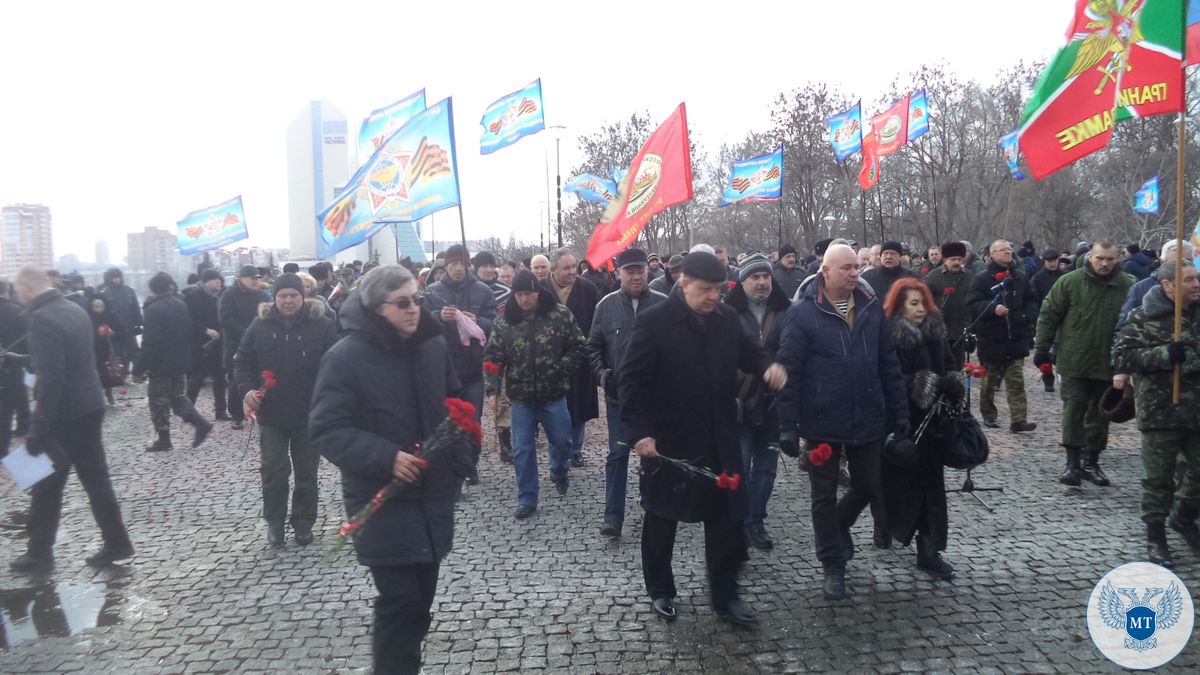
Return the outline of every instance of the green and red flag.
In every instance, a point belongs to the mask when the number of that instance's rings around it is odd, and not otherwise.
[[[1108,145],[1116,121],[1135,117],[1182,112],[1184,104],[1184,33],[1186,0],[1077,0],[1075,13],[1068,30],[1068,42],[1047,65],[1023,114],[1020,131],[1020,148],[1034,177],[1040,179]]]
[[[639,234],[654,215],[669,207],[693,199],[693,187],[689,140],[685,104],[681,103],[668,119],[653,132],[634,158],[627,173],[618,186],[618,194],[605,211],[590,240],[587,252],[587,258],[592,267],[598,269],[608,264],[611,258],[635,242]]]

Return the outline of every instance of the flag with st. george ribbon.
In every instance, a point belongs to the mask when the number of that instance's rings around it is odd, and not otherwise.
[[[877,184],[880,175],[881,165],[877,150],[877,142],[875,133],[869,133],[864,136],[862,146],[862,162],[858,178],[860,189],[869,190]]]
[[[860,101],[847,111],[828,117],[825,122],[829,129],[831,143],[838,163],[842,163],[848,158],[857,152],[861,151],[863,139],[861,101]]]
[[[770,153],[747,159],[734,162],[729,183],[726,187],[719,206],[723,207],[740,202],[756,202],[775,201],[781,198],[783,178],[783,149],[781,145]]]
[[[1002,152],[1007,165],[1012,177],[1016,180],[1022,180],[1025,176],[1023,172],[1019,167],[1020,148],[1019,145],[1019,133],[1017,129],[1004,135],[1000,138],[997,146]]]
[[[1108,145],[1116,121],[1136,117],[1181,112],[1184,99],[1184,0],[1078,0],[1067,34],[1067,42],[1047,65],[1021,118],[1020,145],[1031,173],[1038,180]]]
[[[929,112],[926,92],[923,88],[909,98],[907,125],[907,141],[910,143],[918,139],[929,131]]]
[[[593,268],[599,268],[620,252],[633,244],[651,218],[668,207],[688,201],[693,197],[692,171],[685,103],[681,104],[650,136],[642,146],[630,165],[629,171],[618,186],[618,194],[605,211],[595,229],[588,245],[587,258]]]
[[[248,234],[241,197],[240,195],[225,202],[189,213],[178,224],[177,244],[181,255],[192,255],[215,249],[240,240],[248,238]]]
[[[908,129],[909,97],[905,96],[887,110],[871,118],[872,132],[875,138],[877,156],[882,157],[896,152],[908,142]]]
[[[564,184],[564,191],[575,194],[582,200],[608,203],[617,196],[617,186],[615,182],[593,174],[584,173],[573,177]]]
[[[1144,183],[1139,190],[1135,191],[1133,211],[1142,214],[1159,214],[1159,177],[1155,176]]]
[[[393,133],[399,129],[411,118],[426,108],[425,90],[421,89],[385,107],[373,111],[362,121],[358,141],[359,160],[364,160],[370,157]]]
[[[317,216],[317,252],[320,259],[365,241],[390,222],[413,222],[439,210],[460,204],[451,98],[447,98],[427,108],[413,117],[390,137],[355,174],[334,201]]]
[[[489,106],[482,117],[481,154],[486,155],[513,144],[525,136],[537,133],[545,128],[541,83],[540,78],[524,88],[501,98]]]

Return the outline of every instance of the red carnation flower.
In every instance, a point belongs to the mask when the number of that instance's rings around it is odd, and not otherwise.
[[[1040,372],[1044,375],[1048,375],[1053,372],[1053,368],[1052,364],[1048,363],[1044,363],[1039,366]]]
[[[739,489],[741,477],[740,474],[734,474],[729,477],[729,490],[733,491],[737,491]]]
[[[832,457],[832,447],[827,443],[822,443],[808,453],[808,460],[811,465],[816,466],[821,466]]]
[[[736,282],[732,281],[728,281],[727,283],[727,287],[728,289],[732,289],[736,286]]]
[[[994,279],[998,282],[1002,282],[1008,278],[1010,274],[1008,271],[1001,271],[1003,272],[998,272],[994,275]]]
[[[121,395],[123,396],[127,394],[127,390],[123,389],[121,389],[117,391],[117,395]]]
[[[944,295],[945,295],[949,296],[954,294],[956,290],[954,287],[948,287],[943,291]]]
[[[501,367],[500,365],[490,361],[485,361],[483,364],[483,370],[488,373],[495,375],[498,375],[501,371]]]
[[[262,370],[261,375],[264,382],[264,389],[274,389],[277,385],[277,381],[274,373],[270,370]]]
[[[923,275],[924,275],[928,274],[930,270],[928,267],[922,267],[919,272]]]

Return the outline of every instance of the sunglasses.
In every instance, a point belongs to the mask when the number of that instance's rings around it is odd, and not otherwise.
[[[400,298],[394,301],[385,301],[381,304],[389,304],[394,305],[401,310],[406,310],[415,305],[420,307],[421,303],[421,298]]]

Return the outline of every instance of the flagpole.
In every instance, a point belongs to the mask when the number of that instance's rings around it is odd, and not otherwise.
[[[1008,229],[1016,181],[1010,179],[1010,187],[1004,217],[1004,222],[1003,226],[1002,237],[1007,240],[1008,236]]]
[[[1174,284],[1175,296],[1173,340],[1179,342],[1182,336],[1182,283],[1184,259],[1183,252],[1184,220],[1186,138],[1186,88],[1183,104],[1178,123],[1178,138],[1176,196],[1176,243],[1175,254],[1176,264]],[[1173,371],[1172,401],[1177,407],[1180,403],[1181,364],[1175,364]],[[1182,78],[1186,81],[1186,70]]]
[[[460,232],[462,244],[465,250],[467,243],[465,235],[465,227],[462,207],[460,203],[457,207],[458,212],[459,216],[460,226]]]

